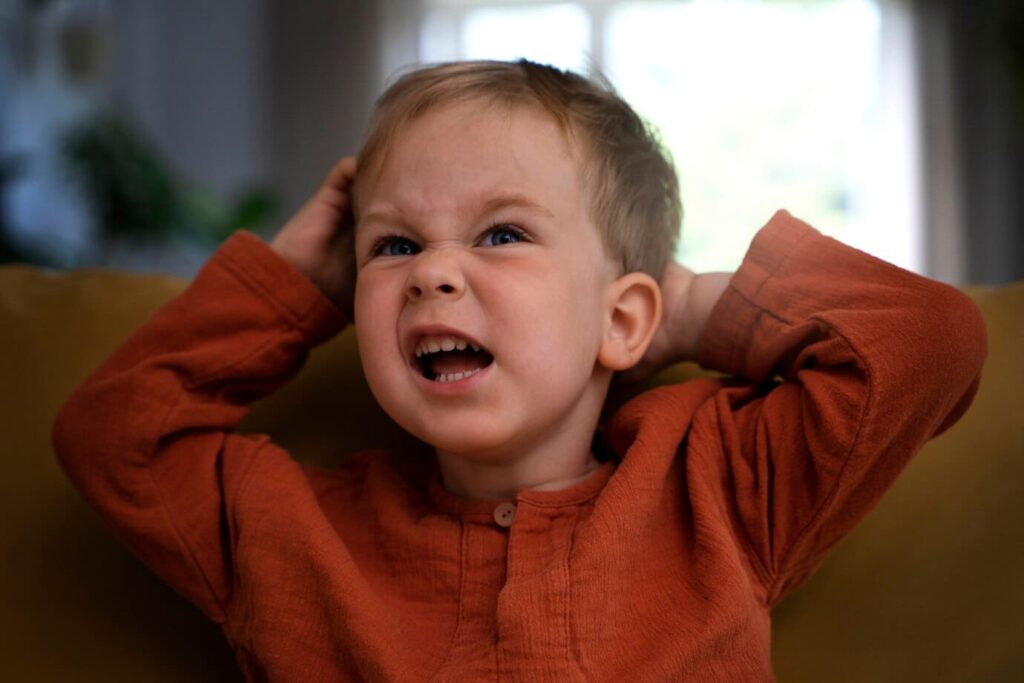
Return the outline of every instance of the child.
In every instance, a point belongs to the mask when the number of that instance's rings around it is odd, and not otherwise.
[[[163,307],[70,397],[55,425],[55,449],[69,476],[138,556],[223,628],[249,680],[299,681],[540,680],[771,680],[769,610],[811,573],[829,550],[871,509],[923,442],[950,426],[972,401],[985,351],[985,331],[977,309],[963,294],[843,246],[781,211],[758,233],[734,275],[696,275],[669,261],[680,213],[673,167],[631,109],[609,90],[578,76],[523,61],[516,63],[460,63],[420,69],[399,80],[380,100],[359,160],[343,158],[308,204],[267,244],[242,231],[222,246],[183,294]],[[402,469],[391,453],[364,451],[330,471],[298,463],[265,437],[232,432],[250,403],[294,376],[308,351],[335,334],[353,319],[364,373],[377,400],[401,427],[435,448],[436,460],[425,468]],[[595,439],[610,382],[617,372],[635,380],[685,358],[739,379],[700,379],[643,393],[619,410]]]

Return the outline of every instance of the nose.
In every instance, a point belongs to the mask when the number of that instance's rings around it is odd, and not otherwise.
[[[406,283],[406,293],[409,300],[416,301],[436,297],[448,298],[454,300],[461,298],[465,290],[465,278],[457,259],[448,249],[434,251],[424,251],[417,255]]]

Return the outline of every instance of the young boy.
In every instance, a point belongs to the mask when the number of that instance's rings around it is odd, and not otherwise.
[[[246,232],[231,237],[183,294],[163,307],[70,397],[55,426],[55,449],[69,476],[138,556],[223,628],[249,680],[301,681],[540,680],[770,680],[770,609],[812,572],[829,550],[871,509],[920,445],[952,424],[971,403],[985,352],[985,329],[974,304],[955,290],[896,268],[827,238],[781,211],[755,237],[735,275],[696,275],[669,261],[680,218],[673,166],[630,108],[600,85],[547,67],[523,63],[454,63],[411,72],[382,96],[359,160],[342,159],[310,202],[267,245]],[[297,463],[267,438],[232,432],[249,405],[296,374],[308,350],[354,321],[362,366],[375,397],[400,426],[435,448],[436,463],[404,470],[390,453],[365,451],[330,471]],[[739,379],[701,379],[644,393],[619,410],[595,439],[610,382],[617,372],[637,379],[685,358]]]

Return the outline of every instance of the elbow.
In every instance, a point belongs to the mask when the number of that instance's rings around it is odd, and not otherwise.
[[[943,336],[943,351],[938,361],[962,384],[971,384],[978,379],[988,353],[988,336],[986,322],[978,305],[966,294],[959,290],[950,287],[945,289],[939,301],[935,304],[943,313],[937,317],[941,322],[941,329],[935,331]]]
[[[80,459],[82,450],[80,444],[87,442],[88,436],[84,433],[88,422],[83,407],[85,403],[80,396],[81,389],[77,389],[70,396],[66,398],[58,410],[51,426],[51,442],[54,453],[59,464],[65,472],[74,480],[75,466]]]
[[[950,286],[922,278],[915,278],[914,282],[904,286],[893,298],[893,317],[854,344],[865,367],[876,419],[889,424],[894,420],[926,440],[951,427],[969,408],[977,391],[988,347],[986,326],[979,307],[969,296]]]
[[[86,484],[86,479],[97,474],[97,467],[104,459],[100,455],[111,450],[109,430],[118,418],[104,392],[92,382],[88,381],[75,389],[64,401],[58,410],[51,426],[51,443],[56,460],[70,480],[80,489]]]
[[[940,414],[940,420],[934,435],[944,432],[961,418],[973,401],[980,384],[981,374],[988,352],[988,336],[985,320],[979,307],[968,295],[954,288],[943,286],[932,304],[936,313],[932,318],[934,322],[927,332],[934,340],[930,346],[935,352],[928,360],[937,395],[943,396],[944,409]]]

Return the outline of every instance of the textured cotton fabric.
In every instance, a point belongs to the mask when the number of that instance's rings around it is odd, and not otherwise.
[[[974,303],[952,288],[905,272],[825,237],[781,211],[759,233],[708,322],[701,341],[700,363],[738,379],[700,379],[643,393],[614,414],[602,436],[614,455],[584,482],[563,491],[521,491],[508,501],[473,501],[446,492],[433,462],[407,468],[386,452],[361,452],[331,470],[300,464],[265,437],[233,433],[250,402],[282,385],[299,369],[309,349],[334,335],[346,322],[313,285],[253,235],[238,233],[219,250],[184,293],[167,304],[70,396],[55,424],[54,447],[69,477],[128,546],[159,575],[221,626],[249,680],[758,681],[770,680],[770,609],[813,571],[830,548],[870,510],[923,443],[955,422],[973,398],[985,352],[985,329]],[[511,526],[502,526],[493,513],[502,502],[516,505]]]

